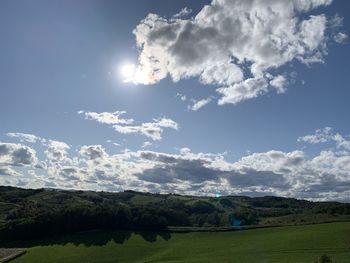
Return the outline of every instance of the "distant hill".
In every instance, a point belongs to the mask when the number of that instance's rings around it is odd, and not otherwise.
[[[350,221],[350,204],[334,202],[316,202],[271,196],[259,197],[234,196],[212,197],[185,196],[173,194],[156,194],[127,191],[117,193],[84,191],[75,191],[44,189],[25,189],[12,187],[0,186],[0,242],[7,242],[13,240],[31,239],[46,236],[99,229],[150,229],[180,231],[207,230],[228,230],[241,228],[320,223],[336,221]]]

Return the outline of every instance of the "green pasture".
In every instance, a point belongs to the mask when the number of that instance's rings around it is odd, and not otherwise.
[[[49,239],[21,244],[28,247],[27,253],[12,262],[15,263],[35,263],[39,262],[58,263],[65,263],[82,262],[87,263],[108,262],[112,263],[123,262],[196,262],[200,263],[209,262],[279,262],[317,262],[318,258],[323,255],[329,256],[333,262],[344,263],[350,262],[350,221],[341,223],[333,223],[297,226],[268,228],[226,232],[201,232],[179,233],[130,232],[126,231],[102,232],[91,232]]]

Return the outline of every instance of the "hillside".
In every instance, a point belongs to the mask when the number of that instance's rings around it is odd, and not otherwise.
[[[350,221],[350,204],[331,202],[313,202],[302,200],[269,196],[253,198],[242,196],[204,197],[169,194],[156,194],[128,191],[116,193],[84,191],[75,191],[44,189],[25,189],[1,186],[0,191],[0,241],[5,242],[13,240],[29,239],[58,234],[71,233],[99,229],[169,229],[173,231],[212,230],[229,230],[233,228],[242,228],[318,223],[336,221]]]

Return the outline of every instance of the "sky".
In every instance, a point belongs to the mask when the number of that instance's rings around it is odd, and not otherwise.
[[[32,0],[28,1],[2,0],[0,6],[0,184],[29,188],[51,188],[105,191],[122,191],[128,189],[140,191],[202,195],[242,195],[255,196],[274,195],[316,200],[350,201],[350,84],[348,73],[350,66],[349,26],[350,2],[337,0],[215,0],[211,1],[159,0],[100,1],[96,0]]]

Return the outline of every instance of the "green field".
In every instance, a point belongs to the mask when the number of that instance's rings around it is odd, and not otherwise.
[[[217,262],[314,262],[325,253],[335,262],[350,262],[350,222],[345,223],[338,223],[258,229],[230,232],[215,232],[170,233],[157,234],[151,233],[109,232],[93,232],[52,239],[46,239],[36,243],[28,244],[29,248],[27,254],[13,261],[15,263],[36,262],[88,262],[92,263],[99,262]]]

